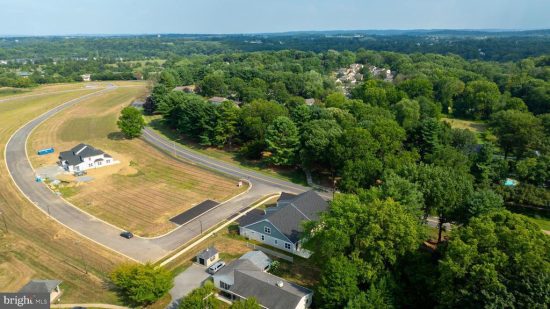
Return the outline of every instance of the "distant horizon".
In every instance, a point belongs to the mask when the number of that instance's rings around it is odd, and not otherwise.
[[[331,31],[326,29],[343,29],[340,31],[353,31],[357,29],[390,30],[443,29],[447,30],[512,29],[550,29],[550,2],[546,0],[397,0],[374,1],[354,0],[210,0],[197,1],[181,0],[158,0],[153,2],[146,0],[41,0],[0,0],[0,36],[31,36],[104,35],[195,34],[225,35],[323,31]]]
[[[218,35],[222,36],[241,35],[254,35],[277,34],[308,33],[319,33],[332,32],[336,33],[343,32],[416,32],[458,31],[475,32],[492,32],[496,33],[503,32],[517,32],[540,31],[550,31],[550,27],[545,28],[411,28],[407,29],[403,28],[387,28],[349,29],[336,29],[314,30],[294,30],[284,31],[262,32],[233,32],[229,33],[199,32],[158,32],[126,33],[70,33],[48,34],[0,34],[0,37],[4,38],[9,37],[65,37],[69,36],[82,37],[87,37],[102,36],[106,37],[113,36],[139,36],[172,35],[210,35],[214,36]]]

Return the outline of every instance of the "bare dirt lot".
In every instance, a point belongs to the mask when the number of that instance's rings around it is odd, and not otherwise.
[[[108,222],[142,236],[154,236],[164,234],[177,226],[168,219],[209,198],[221,202],[246,189],[236,187],[236,180],[191,164],[180,162],[139,139],[129,140],[123,139],[116,126],[116,120],[121,109],[145,94],[145,87],[128,87],[118,89],[83,102],[51,118],[41,125],[31,136],[28,143],[29,155],[34,168],[56,164],[59,151],[67,150],[80,143],[86,143],[105,151],[121,163],[111,166],[87,171],[89,176],[95,179],[90,182],[77,184],[72,176],[68,175],[63,178],[64,182],[57,188],[65,198],[78,207]],[[44,156],[36,156],[36,150],[53,146],[56,150],[55,154]]]

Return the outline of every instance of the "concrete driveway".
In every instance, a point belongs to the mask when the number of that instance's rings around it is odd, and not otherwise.
[[[211,275],[207,272],[207,268],[208,267],[194,263],[191,266],[181,273],[174,278],[174,286],[169,292],[172,298],[172,302],[167,308],[177,308],[180,299],[186,296],[193,290],[201,286],[204,281],[208,279]]]

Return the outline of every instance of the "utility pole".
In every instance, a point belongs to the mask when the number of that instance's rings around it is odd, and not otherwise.
[[[2,212],[0,212],[0,213],[2,216],[5,229],[6,233],[9,234],[9,232],[7,224],[5,217],[5,214]]]
[[[200,228],[200,235],[202,235],[203,231],[202,219],[201,221],[199,218]]]

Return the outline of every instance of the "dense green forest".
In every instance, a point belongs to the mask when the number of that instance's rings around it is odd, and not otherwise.
[[[136,68],[137,64],[127,62],[157,59],[172,59],[183,56],[202,54],[207,55],[236,52],[291,50],[322,52],[333,50],[342,52],[346,50],[355,51],[362,49],[408,53],[424,53],[455,54],[467,59],[504,62],[550,54],[550,32],[544,30],[536,31],[501,32],[467,31],[452,31],[346,31],[235,35],[185,35],[175,34],[169,35],[116,36],[12,37],[0,38],[0,86],[17,87],[23,88],[45,83],[80,81],[82,74],[92,74],[94,80],[135,79],[148,78],[150,73],[159,72],[158,65],[141,63],[142,68]],[[19,73],[26,73],[24,77]]]
[[[320,53],[290,50],[191,56],[171,59],[165,63],[145,107],[147,113],[161,114],[165,125],[204,146],[236,151],[245,160],[262,161],[265,165],[313,172],[340,191],[321,220],[310,225],[307,246],[315,252],[313,256],[322,272],[315,299],[320,308],[455,307],[524,307],[543,308],[550,302],[550,240],[535,223],[506,209],[523,208],[550,209],[550,59],[548,55],[528,58],[513,62],[491,62],[465,59],[455,55],[379,52],[361,49],[354,52],[332,50]],[[359,71],[365,79],[352,85],[342,85],[336,82],[339,72],[355,63],[364,65]],[[427,245],[425,219],[432,216],[440,221],[433,246]],[[484,128],[476,132],[449,125],[457,117]],[[389,80],[372,73],[373,66],[392,70],[393,78]],[[196,94],[179,91],[181,85],[195,85]],[[446,238],[443,229],[448,222],[454,226]],[[208,100],[212,97],[222,97],[228,100]]]

